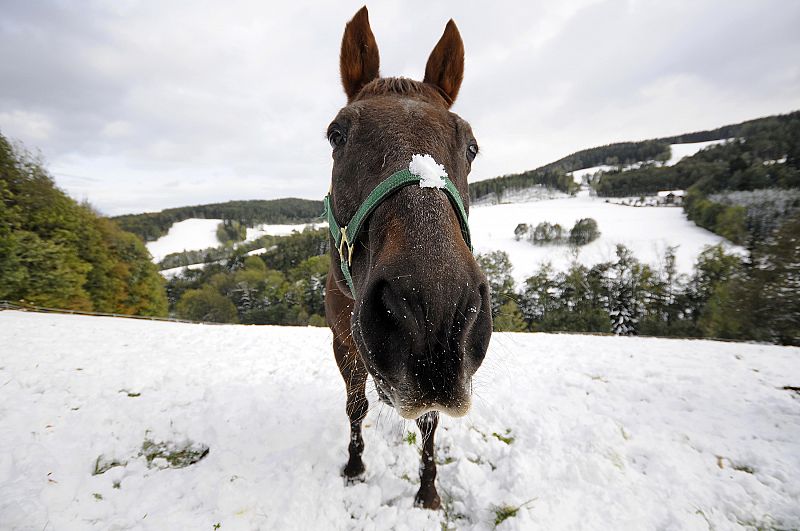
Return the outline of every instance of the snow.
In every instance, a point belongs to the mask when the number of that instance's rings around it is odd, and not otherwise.
[[[589,177],[594,175],[599,172],[607,172],[617,168],[616,166],[602,165],[577,170],[567,173],[573,177],[575,183],[580,184],[582,183],[585,177]]]
[[[223,221],[219,219],[207,219],[191,218],[173,224],[167,234],[157,240],[147,243],[147,247],[156,264],[169,254],[183,251],[204,249],[221,245],[216,236],[217,227]]]
[[[677,164],[681,159],[694,155],[700,151],[709,147],[727,142],[733,139],[721,139],[719,140],[715,140],[691,143],[673,144],[670,145],[671,151],[670,159],[666,162],[665,166],[671,166]]]
[[[414,175],[421,177],[419,185],[422,188],[444,188],[445,182],[443,178],[448,176],[443,165],[437,163],[435,159],[430,154],[414,154],[409,165],[409,171]]]
[[[185,270],[195,270],[202,269],[209,264],[205,263],[200,263],[196,264],[192,264],[185,266],[180,266],[161,270],[158,272],[168,280],[176,276],[185,272]]]
[[[657,265],[663,257],[667,246],[677,246],[676,265],[680,272],[690,273],[698,255],[705,246],[727,242],[722,238],[697,226],[686,218],[680,208],[636,208],[611,203],[582,191],[577,196],[526,203],[503,204],[488,206],[474,206],[470,211],[470,225],[475,251],[482,253],[498,250],[507,252],[511,260],[515,280],[520,283],[536,272],[542,263],[550,261],[556,270],[566,270],[573,259],[571,246],[536,246],[524,239],[515,242],[514,230],[519,223],[527,223],[534,227],[541,222],[559,223],[568,231],[578,219],[589,217],[597,221],[601,236],[589,244],[579,248],[578,261],[588,266],[604,261],[614,260],[616,244],[621,243],[633,251],[635,257],[645,263]]]
[[[265,235],[284,236],[292,234],[294,232],[302,232],[307,229],[317,229],[323,227],[327,227],[327,223],[310,223],[306,224],[261,224],[251,228],[249,226],[247,229],[246,241],[251,241],[259,238]]]
[[[156,264],[169,254],[184,251],[200,250],[219,247],[221,245],[216,236],[217,227],[224,220],[218,219],[209,219],[192,218],[173,224],[166,235],[155,241],[147,243],[147,247],[151,254]],[[295,231],[301,232],[307,228],[327,227],[327,223],[311,223],[307,224],[262,224],[246,229],[246,241],[251,241],[266,235],[288,235]]]
[[[223,325],[217,326],[2,311],[0,317],[0,511],[4,529],[213,529],[228,530],[385,529],[492,529],[497,505],[525,506],[498,529],[690,529],[799,528],[800,519],[800,396],[782,387],[798,384],[799,348],[691,340],[495,333],[485,362],[476,375],[474,409],[463,419],[442,418],[437,434],[438,488],[448,511],[429,511],[412,507],[417,484],[418,451],[403,439],[417,428],[377,401],[369,383],[371,407],[364,427],[366,482],[346,487],[340,475],[348,439],[344,386],[332,356],[330,331],[316,328]],[[145,442],[210,448],[206,458],[184,468],[168,468],[166,461],[154,459],[151,469],[140,453]],[[126,463],[92,476],[98,463]]]
[[[473,206],[494,205],[500,203],[526,203],[548,199],[562,198],[569,197],[569,195],[556,189],[538,185],[533,186],[521,189],[513,189],[505,190],[499,200],[495,193],[490,193],[480,197],[479,199],[472,203]]]

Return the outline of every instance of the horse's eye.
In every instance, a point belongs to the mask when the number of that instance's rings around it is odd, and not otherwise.
[[[331,146],[334,149],[342,145],[346,142],[346,137],[342,131],[338,129],[334,129],[329,132],[328,139]]]
[[[476,143],[472,143],[468,145],[467,152],[466,154],[469,161],[472,162],[478,153],[479,149],[477,144]]]

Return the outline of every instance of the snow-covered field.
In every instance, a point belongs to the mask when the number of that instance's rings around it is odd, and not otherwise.
[[[311,223],[309,224],[295,224],[273,225],[264,224],[256,226],[252,228],[247,228],[247,232],[246,241],[254,240],[262,236],[267,235],[283,236],[288,235],[295,231],[301,232],[307,228],[315,229],[319,227],[327,227],[327,223]]]
[[[520,223],[538,224],[543,221],[560,224],[568,231],[579,218],[592,217],[598,222],[601,237],[589,244],[580,248],[579,261],[589,266],[602,261],[615,259],[615,244],[621,243],[629,247],[637,258],[652,265],[658,265],[668,246],[678,246],[677,265],[681,272],[690,272],[698,254],[707,245],[714,245],[725,240],[687,220],[681,208],[636,208],[608,203],[603,198],[591,197],[585,189],[574,198],[562,194],[537,196],[540,200],[494,205],[474,205],[470,212],[470,224],[476,253],[502,250],[508,252],[514,267],[513,274],[517,282],[522,282],[537,270],[543,262],[550,261],[557,270],[565,270],[574,258],[569,246],[535,246],[525,240],[515,242],[513,229]],[[156,262],[170,252],[186,249],[201,249],[218,245],[215,234],[219,220],[190,219],[174,225],[166,236],[148,245]],[[248,229],[248,240],[265,234],[288,234],[295,230],[302,230],[307,225],[263,225],[254,229]],[[180,267],[162,271],[167,278],[185,269]]]
[[[700,151],[709,147],[727,142],[733,139],[720,139],[722,140],[717,140],[698,142],[693,143],[673,144],[670,145],[671,151],[671,157],[666,163],[667,166],[671,166],[678,163],[681,159],[694,155]]]
[[[664,165],[671,166],[676,164],[681,160],[686,157],[692,156],[702,150],[712,146],[730,141],[732,139],[724,139],[720,140],[715,140],[691,143],[673,144],[670,145],[671,155],[669,159]],[[584,177],[589,177],[599,172],[607,172],[617,167],[606,164],[577,170],[568,173],[573,176],[575,182],[579,184],[583,182]],[[640,167],[641,163],[637,163],[623,168],[624,169],[634,169]]]
[[[404,439],[417,428],[374,399],[365,426],[367,476],[364,483],[346,487],[339,472],[346,459],[348,427],[344,411],[344,386],[334,363],[327,329],[224,325],[213,326],[2,311],[0,317],[0,520],[2,529],[61,530],[178,529],[223,530],[396,529],[400,530],[493,529],[497,506],[522,507],[498,529],[680,530],[693,529],[798,529],[800,517],[800,396],[783,386],[800,386],[800,348],[697,341],[540,334],[495,334],[486,361],[476,376],[474,410],[464,419],[443,418],[437,435],[438,483],[446,511],[431,512],[411,506],[417,486],[418,451]],[[163,458],[149,461],[139,454],[162,444],[210,450],[204,458],[184,468],[171,468]]]
[[[567,174],[572,175],[573,179],[577,184],[581,184],[585,177],[590,177],[594,175],[599,172],[607,172],[611,170],[616,168],[616,166],[602,165],[598,166],[576,170]]]
[[[191,218],[173,224],[166,235],[152,242],[147,242],[147,247],[151,254],[154,262],[158,263],[170,253],[195,250],[201,250],[220,246],[216,233],[218,225],[223,221],[219,219],[209,219]],[[287,235],[295,231],[302,231],[308,226],[315,227],[321,224],[262,224],[251,228],[247,228],[246,241],[251,241],[265,235]]]
[[[688,221],[681,208],[637,208],[607,203],[604,198],[591,197],[583,190],[577,196],[529,203],[515,203],[490,206],[476,206],[470,210],[470,223],[475,251],[483,253],[498,249],[507,252],[514,267],[513,275],[517,282],[522,282],[536,271],[543,262],[550,261],[556,270],[565,270],[573,259],[571,248],[567,245],[551,246],[534,246],[528,240],[514,241],[514,229],[520,222],[534,226],[543,221],[560,224],[568,231],[579,218],[591,217],[597,221],[601,235],[597,240],[579,248],[578,260],[588,266],[615,258],[615,245],[620,242],[630,248],[639,260],[657,266],[661,261],[667,246],[677,246],[676,263],[680,272],[690,272],[697,256],[704,246],[717,244],[726,240]]]
[[[221,245],[216,236],[217,227],[223,221],[219,219],[207,219],[191,218],[173,224],[167,234],[156,240],[147,243],[147,248],[152,256],[154,262],[158,263],[166,256],[171,253],[193,250],[199,250]]]

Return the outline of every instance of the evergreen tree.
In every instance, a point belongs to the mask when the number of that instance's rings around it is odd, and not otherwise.
[[[477,255],[476,260],[486,276],[491,292],[491,296],[492,314],[493,318],[497,315],[500,309],[507,300],[514,298],[514,292],[515,286],[513,278],[511,275],[512,266],[508,254],[502,251],[494,251],[489,253]]]
[[[518,332],[526,331],[527,327],[525,322],[516,302],[512,299],[508,299],[500,308],[495,318],[493,318],[493,326],[495,331]]]

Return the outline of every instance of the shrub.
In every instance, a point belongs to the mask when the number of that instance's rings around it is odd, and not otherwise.
[[[569,238],[569,243],[576,246],[579,246],[587,244],[597,239],[600,235],[597,223],[593,218],[585,218],[578,220],[570,231]]]
[[[532,243],[535,245],[542,245],[558,243],[562,240],[563,234],[563,228],[558,224],[552,224],[546,221],[538,224],[535,228],[530,238]]]
[[[514,231],[515,239],[517,241],[519,241],[529,233],[530,227],[527,223],[521,223],[517,225]]]

